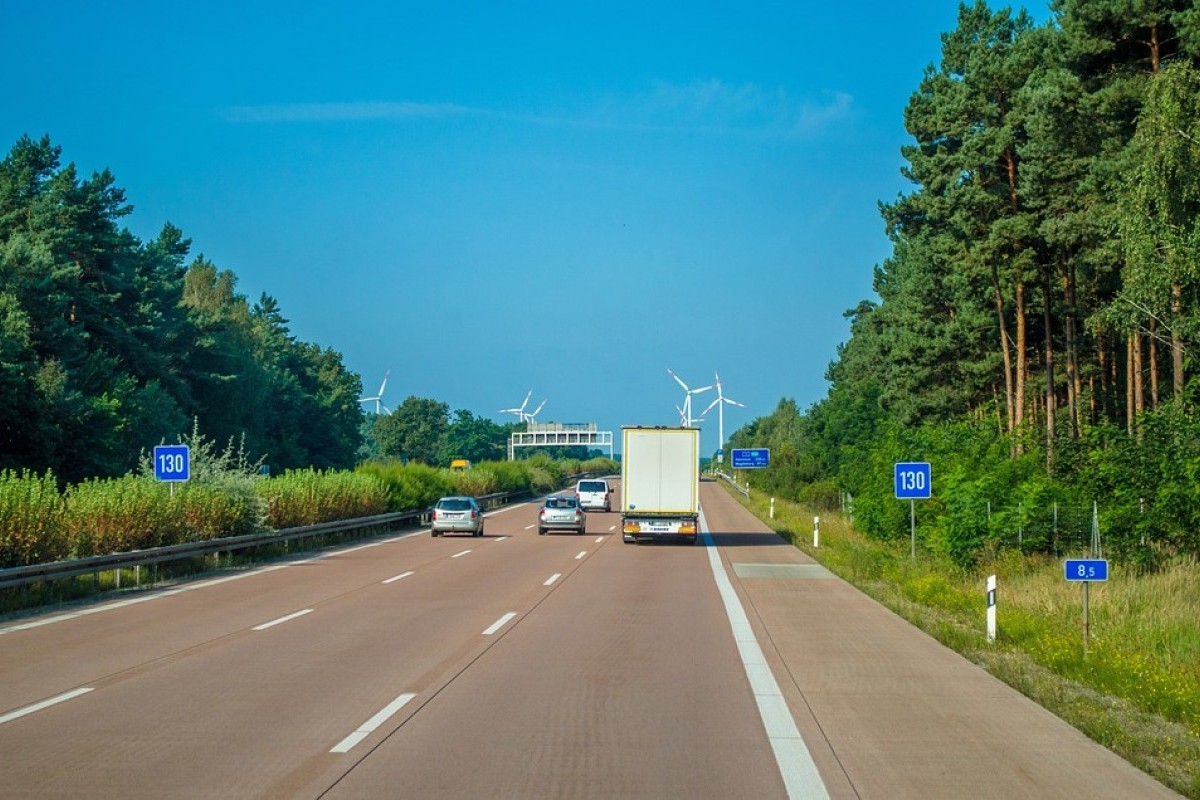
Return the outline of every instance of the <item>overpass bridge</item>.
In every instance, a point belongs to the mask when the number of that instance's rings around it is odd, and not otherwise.
[[[514,460],[517,448],[540,447],[582,446],[591,449],[607,449],[609,458],[614,458],[614,443],[613,432],[598,430],[597,423],[543,423],[529,422],[525,431],[513,432],[510,436],[508,448],[508,460]]]

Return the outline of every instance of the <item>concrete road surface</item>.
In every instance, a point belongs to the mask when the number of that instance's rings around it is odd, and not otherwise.
[[[0,797],[245,798],[540,798],[861,797],[865,798],[1174,797],[1166,789],[824,571],[765,529],[715,484],[703,484],[702,497],[710,537],[702,547],[623,545],[617,513],[591,513],[586,534],[536,535],[534,504],[520,504],[489,514],[485,537],[430,537],[426,531],[106,601],[0,622]]]

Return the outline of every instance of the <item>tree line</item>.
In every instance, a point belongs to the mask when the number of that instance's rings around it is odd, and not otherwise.
[[[928,452],[962,467],[964,480],[1014,501],[1033,484],[1078,494],[1134,495],[1141,514],[1170,507],[1194,517],[1200,499],[1181,472],[1199,450],[1193,347],[1200,333],[1200,8],[1191,0],[1054,0],[1050,22],[1037,26],[1025,11],[994,10],[982,1],[960,5],[956,29],[943,34],[940,62],[928,66],[903,113],[911,142],[901,149],[911,190],[879,206],[893,252],[873,273],[877,301],[865,300],[847,313],[852,332],[828,370],[829,393],[804,413],[789,401],[734,436],[735,442],[772,440],[781,460],[766,482],[828,498],[845,490],[864,499],[891,493],[890,470],[870,456],[887,451],[898,460],[920,460]],[[885,536],[906,525],[885,512],[873,522]]]
[[[276,300],[265,293],[253,304],[236,292],[236,277],[199,254],[187,262],[192,244],[177,227],[166,223],[157,237],[144,243],[119,224],[133,210],[108,169],[82,178],[73,164],[62,165],[60,146],[23,136],[0,163],[0,467],[51,471],[66,481],[121,474],[135,467],[141,451],[191,430],[193,419],[212,440],[240,440],[248,453],[265,454],[273,467],[343,467],[352,465],[360,442],[359,377],[346,369],[338,352],[294,338]]]
[[[253,304],[237,291],[237,277],[200,254],[191,257],[192,242],[169,222],[152,241],[141,241],[120,224],[133,210],[108,169],[84,178],[49,139],[22,136],[0,163],[0,469],[49,472],[65,483],[124,474],[138,467],[140,455],[158,443],[177,441],[188,432],[221,443],[234,442],[241,451],[275,471],[299,468],[346,469],[368,457],[391,458],[444,465],[457,456],[478,462],[504,458],[511,425],[498,424],[431,399],[410,396],[393,415],[366,415],[360,406],[361,378],[347,369],[339,352],[293,337],[277,300],[264,292]],[[563,453],[586,459],[587,451]]]

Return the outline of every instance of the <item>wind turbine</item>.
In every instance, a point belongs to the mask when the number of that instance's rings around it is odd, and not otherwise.
[[[713,388],[713,385],[706,386],[696,389],[689,388],[669,367],[666,372],[685,390],[685,395],[682,407],[676,406],[681,415],[681,423],[686,427],[692,427],[693,423],[702,421],[702,419],[696,419],[691,417],[691,399],[693,395],[700,394]]]
[[[529,426],[533,423],[536,416],[542,409],[544,406],[546,401],[544,399],[532,413],[522,414],[523,419]]]
[[[520,406],[515,408],[506,409],[502,409],[497,413],[513,413],[518,416],[518,421],[522,422],[526,421],[525,409],[532,394],[532,388],[531,388]]]
[[[360,403],[369,402],[375,402],[375,414],[379,415],[381,410],[390,415],[390,410],[382,404],[382,398],[388,378],[390,374],[390,368],[385,374],[384,378],[376,395],[361,398],[357,401]]]
[[[732,405],[745,408],[745,405],[735,400],[728,398],[723,395],[723,389],[719,378],[719,374],[714,373],[715,379],[715,386],[717,390],[717,398],[701,413],[706,414],[715,406],[718,407],[719,427],[719,444],[718,449],[723,455],[725,442],[723,430],[723,412],[725,405]]]

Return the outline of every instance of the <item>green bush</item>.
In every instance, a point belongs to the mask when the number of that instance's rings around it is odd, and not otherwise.
[[[5,470],[0,472],[0,568],[59,560],[66,557],[69,550],[69,539],[66,522],[66,507],[53,473],[38,474]]]
[[[119,478],[89,480],[71,487],[65,492],[70,557],[86,557],[252,533],[262,529],[262,503],[256,496],[232,490],[220,481],[205,483],[188,481],[171,487],[148,477],[129,475]]]
[[[498,484],[497,476],[487,467],[480,465],[464,472],[452,472],[448,474],[455,487],[455,492],[459,494],[477,497],[495,492]]]
[[[386,512],[389,507],[389,487],[378,476],[363,472],[329,471],[306,469],[289,471],[258,484],[258,494],[266,501],[268,524],[275,529],[304,526],[340,519],[367,516]]]
[[[608,475],[618,474],[620,471],[620,463],[613,459],[602,457],[597,457],[586,460],[579,465],[579,471],[583,472],[596,473]]]
[[[841,501],[841,493],[835,481],[829,480],[822,480],[802,485],[798,492],[797,501],[806,506],[818,511],[834,511],[839,510]]]
[[[169,487],[152,479],[128,475],[120,478],[88,480],[68,488],[65,494],[71,557],[83,557],[135,550],[175,543],[183,539],[186,522],[178,512],[180,505],[171,495]]]
[[[529,491],[532,487],[529,474],[523,462],[511,461],[501,461],[497,462],[488,462],[482,465],[495,476],[496,482],[494,491],[510,493]]]
[[[358,471],[378,478],[388,487],[390,511],[405,511],[427,508],[443,496],[456,493],[448,470],[436,468],[413,462],[407,464],[391,461],[387,462],[369,462],[359,466]]]

